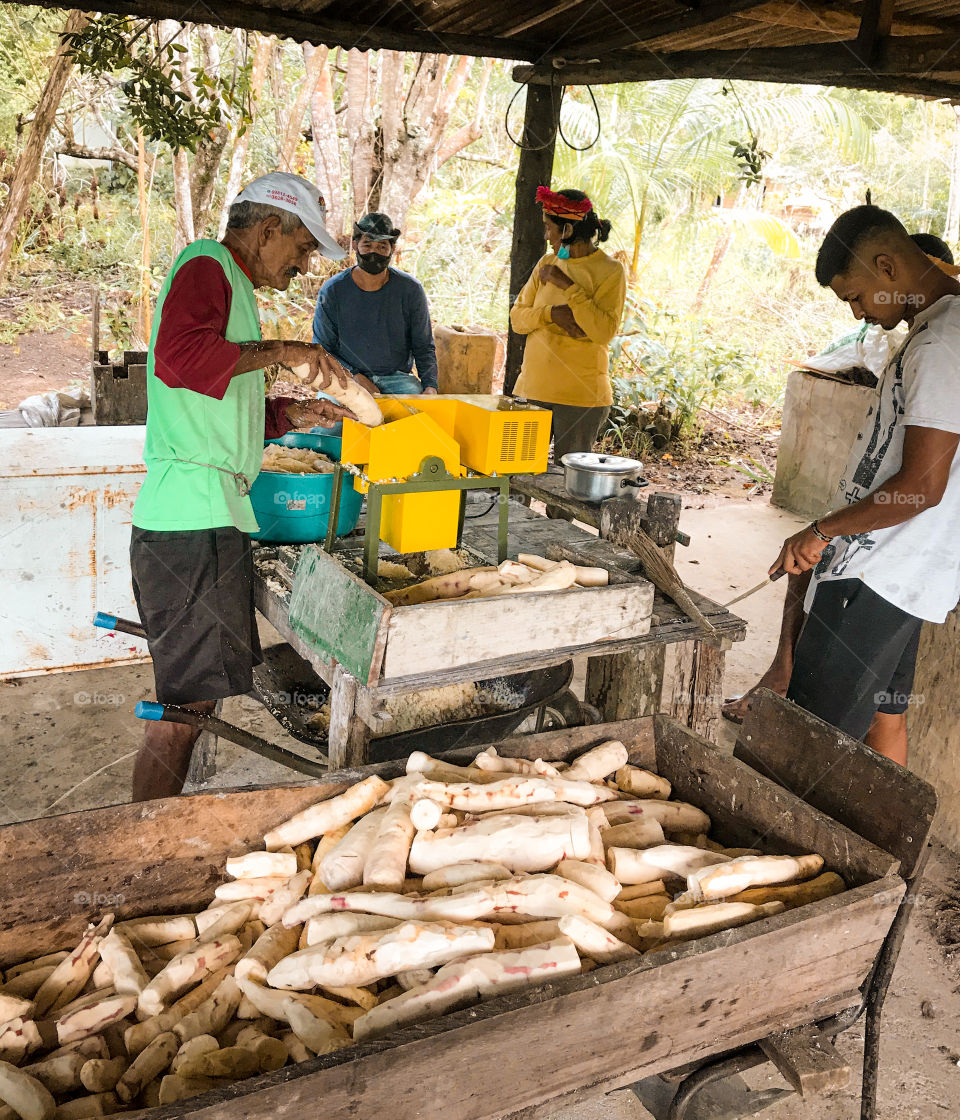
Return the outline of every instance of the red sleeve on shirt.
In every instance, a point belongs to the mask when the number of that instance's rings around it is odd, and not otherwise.
[[[294,398],[278,397],[280,398],[268,398],[265,403],[265,439],[275,439],[285,434],[293,428],[293,424],[288,419],[286,413],[287,406],[295,402]]]
[[[239,345],[225,339],[232,295],[231,287],[221,265],[213,258],[200,256],[187,261],[176,273],[164,302],[154,350],[155,374],[170,388],[184,388],[222,400],[241,354]]]

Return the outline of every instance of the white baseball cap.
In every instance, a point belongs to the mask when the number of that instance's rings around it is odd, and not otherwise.
[[[338,260],[344,258],[346,253],[327,230],[325,225],[326,209],[324,198],[316,186],[304,178],[287,172],[274,172],[255,179],[236,196],[234,202],[251,202],[268,204],[296,214],[318,243],[321,254],[329,259]]]

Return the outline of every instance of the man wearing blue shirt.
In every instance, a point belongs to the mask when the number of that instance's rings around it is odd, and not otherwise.
[[[352,373],[366,375],[380,392],[390,394],[435,394],[438,390],[437,362],[427,299],[422,285],[411,275],[389,266],[400,232],[385,213],[370,212],[355,223],[352,242],[357,264],[327,281],[319,291],[312,337]],[[415,362],[418,376],[411,373]]]

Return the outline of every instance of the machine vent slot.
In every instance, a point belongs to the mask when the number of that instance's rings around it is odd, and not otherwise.
[[[515,421],[509,421],[504,423],[502,436],[501,455],[501,460],[513,460],[516,456],[519,424]]]
[[[536,457],[538,426],[535,422],[528,422],[523,425],[523,430],[520,459],[521,462],[526,462],[533,461]]]

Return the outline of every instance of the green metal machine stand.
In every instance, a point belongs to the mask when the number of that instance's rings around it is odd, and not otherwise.
[[[367,483],[363,575],[366,583],[373,584],[377,576],[383,497],[395,495],[456,490],[461,492],[456,547],[461,544],[466,505],[466,491],[478,489],[497,489],[499,506],[498,527],[498,564],[507,558],[510,475],[487,476],[470,473],[465,478],[450,475],[441,459],[433,456],[423,458],[418,471],[405,480],[384,482],[367,480],[361,472],[339,462],[335,463],[330,511],[324,549],[332,553],[336,537],[342,486],[346,475],[354,476]]]

